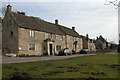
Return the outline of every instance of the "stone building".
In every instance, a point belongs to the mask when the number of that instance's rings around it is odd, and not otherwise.
[[[95,52],[96,51],[96,47],[95,44],[92,39],[89,39],[89,43],[88,44],[89,46],[88,47],[89,51]]]
[[[51,55],[58,54],[59,51],[64,48],[67,48],[71,50],[75,50],[77,52],[81,50],[83,46],[82,45],[82,38],[80,38],[79,34],[75,31],[75,27],[72,27],[72,29],[68,28],[64,26],[60,25],[59,24],[58,20],[55,20],[55,23],[51,23],[43,20],[39,18],[28,16],[16,13],[11,11],[12,7],[13,6],[8,5],[7,7],[7,11],[3,20],[2,41],[2,48],[3,54],[8,53],[24,54],[35,55],[42,55],[44,53],[48,53],[48,55]]]
[[[92,52],[95,52],[96,51],[96,47],[95,44],[92,39],[89,39],[89,35],[87,34],[86,36],[80,35],[81,39],[82,37],[83,43],[83,49],[88,50]]]
[[[100,35],[98,38],[97,36],[97,38],[94,42],[96,46],[96,49],[99,50],[103,50],[109,47],[107,40]]]

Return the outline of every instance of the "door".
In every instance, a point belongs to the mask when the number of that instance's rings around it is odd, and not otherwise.
[[[52,44],[49,44],[49,49],[50,47],[49,51],[50,49],[50,55],[52,55]]]

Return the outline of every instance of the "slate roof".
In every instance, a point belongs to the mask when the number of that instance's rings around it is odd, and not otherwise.
[[[75,30],[68,28],[64,26],[59,26],[60,28],[65,34],[77,37],[81,37],[80,36]]]
[[[53,23],[51,23],[41,19],[35,17],[27,16],[13,12],[11,12],[11,13],[13,17],[16,21],[18,25],[22,28],[32,29],[33,30],[37,30],[45,32],[47,32],[55,34],[65,35],[65,34],[73,36],[79,37],[79,35],[75,30],[65,27],[66,26],[57,25]]]
[[[99,39],[99,40],[103,42],[107,42],[100,34]]]
[[[86,37],[82,35],[79,36],[83,39],[84,43],[87,43],[88,42]]]

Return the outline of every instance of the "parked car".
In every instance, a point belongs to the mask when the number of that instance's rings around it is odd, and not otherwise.
[[[90,52],[88,50],[82,49],[80,52],[80,54],[89,54]]]
[[[59,55],[72,55],[73,51],[72,53],[72,50],[67,49],[69,48],[66,48],[62,49],[59,53]]]
[[[17,55],[13,53],[8,53],[6,54],[5,55],[5,56],[12,57],[16,57]]]

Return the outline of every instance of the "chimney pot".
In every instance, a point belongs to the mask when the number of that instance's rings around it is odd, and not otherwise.
[[[58,20],[56,18],[55,23],[57,26],[58,24]]]
[[[13,6],[9,5],[7,7],[7,11],[11,11],[12,7]]]
[[[89,40],[89,35],[87,33],[86,36],[87,40]]]
[[[75,30],[75,27],[72,27],[72,30]]]
[[[86,37],[89,38],[89,36],[90,35],[86,34]]]

